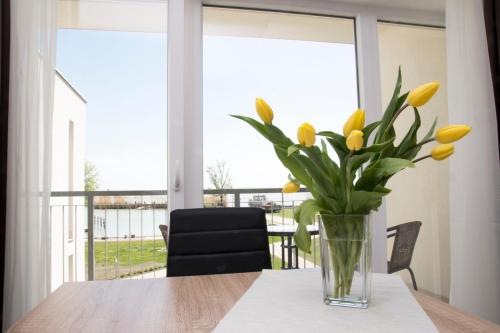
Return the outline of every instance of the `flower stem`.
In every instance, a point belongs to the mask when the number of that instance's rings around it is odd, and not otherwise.
[[[384,132],[384,138],[385,136],[385,135],[388,131],[393,125],[398,116],[400,115],[402,111],[408,107],[408,103],[405,103],[394,115],[390,122],[386,128]]]
[[[416,159],[412,161],[412,163],[416,163],[425,159],[431,157],[430,153],[429,155],[426,155],[422,157]]]
[[[408,148],[407,150],[410,150],[423,145],[431,142],[435,140],[435,138],[429,138],[429,139],[421,141],[421,142],[415,145]]]

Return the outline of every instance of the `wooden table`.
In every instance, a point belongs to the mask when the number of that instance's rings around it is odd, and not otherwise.
[[[252,284],[260,273],[244,273],[238,274],[213,275],[135,280],[125,280],[65,283],[37,307],[14,325],[8,332],[192,332],[210,332]],[[441,332],[500,332],[500,326],[465,313],[436,299],[418,292],[413,292],[417,300]]]

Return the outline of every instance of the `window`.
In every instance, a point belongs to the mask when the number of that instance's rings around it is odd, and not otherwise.
[[[75,279],[108,279],[145,274],[165,276],[155,271],[165,266],[165,246],[157,225],[167,222],[166,190],[167,186],[167,6],[166,1],[58,0],[57,68],[60,81],[56,79],[53,139],[53,191],[69,191],[69,196],[52,198],[51,224],[54,277],[53,285],[58,286],[61,275],[57,270],[70,262],[75,271]],[[88,217],[88,205],[93,205],[92,216]],[[96,191],[116,191],[110,195]],[[73,193],[85,190],[85,196]],[[66,237],[60,238],[66,228]],[[72,278],[72,273],[66,276]]]
[[[210,179],[208,170],[223,166],[231,179],[230,185],[234,188],[267,188],[280,187],[287,181],[288,171],[281,165],[269,143],[245,123],[228,115],[239,114],[258,118],[255,112],[254,103],[257,96],[263,97],[272,107],[275,115],[274,123],[280,126],[290,138],[296,141],[296,130],[302,122],[310,122],[318,130],[341,130],[345,120],[358,106],[357,91],[356,56],[354,41],[354,23],[351,19],[272,12],[206,7],[204,11],[203,63],[204,77],[203,125],[205,188],[216,188],[215,184]],[[268,194],[266,199],[281,200],[281,194]],[[241,198],[241,206],[253,199],[251,194]],[[216,198],[205,198],[205,204],[219,200]],[[232,202],[220,203],[217,205],[232,205]]]

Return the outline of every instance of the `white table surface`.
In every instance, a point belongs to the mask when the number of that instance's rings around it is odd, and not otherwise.
[[[384,274],[373,274],[372,287],[372,299],[368,309],[359,309],[334,306],[328,306],[323,303],[321,272],[318,268],[299,270],[277,271],[265,270],[262,274],[223,319],[216,328],[214,332],[224,333],[229,332],[248,333],[261,332],[399,332],[408,333],[437,332],[435,326],[417,302],[399,276]]]

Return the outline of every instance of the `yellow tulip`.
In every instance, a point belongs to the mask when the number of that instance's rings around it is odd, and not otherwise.
[[[451,125],[440,128],[436,133],[435,139],[440,143],[444,144],[453,142],[458,140],[462,138],[466,135],[471,131],[471,127],[464,125]]]
[[[348,136],[346,140],[346,144],[350,151],[356,151],[360,150],[363,146],[364,141],[363,136],[363,132],[359,130],[353,130]]]
[[[362,109],[357,109],[348,119],[344,125],[343,129],[343,133],[346,138],[353,130],[357,130],[361,131],[364,127],[365,123],[365,111]]]
[[[407,100],[408,104],[414,107],[419,107],[425,104],[429,101],[439,88],[440,84],[438,82],[434,81],[420,86],[411,91],[408,95]]]
[[[274,116],[272,109],[263,98],[257,97],[255,103],[257,113],[264,123],[269,124],[271,124]]]
[[[298,192],[300,188],[300,184],[293,182],[290,181],[285,184],[282,190],[283,193],[293,193]]]
[[[310,124],[306,122],[301,125],[298,129],[297,136],[299,143],[307,147],[310,147],[315,144],[316,136],[314,127]]]
[[[432,149],[431,153],[431,157],[435,160],[443,160],[445,159],[454,153],[454,148],[453,144],[441,144]]]

